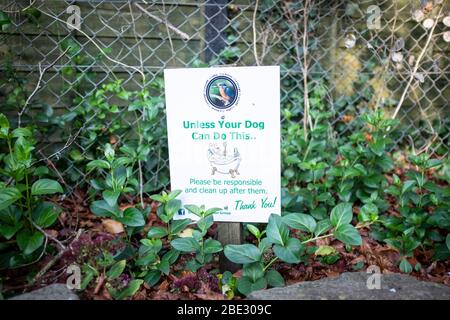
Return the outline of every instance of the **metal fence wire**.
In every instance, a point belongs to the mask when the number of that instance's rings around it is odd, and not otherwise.
[[[152,106],[161,110],[152,123],[151,132],[159,132],[145,163],[145,191],[149,192],[168,185],[168,162],[165,136],[164,95],[161,72],[168,67],[276,65],[281,65],[281,98],[283,123],[293,114],[303,115],[305,74],[308,81],[310,109],[321,108],[334,113],[329,125],[340,135],[346,134],[345,123],[363,113],[381,107],[390,117],[395,113],[401,124],[394,149],[405,148],[433,152],[445,157],[449,150],[450,119],[448,103],[450,95],[450,57],[449,53],[450,31],[450,2],[417,0],[343,1],[317,0],[295,1],[262,0],[158,1],[88,0],[73,1],[51,0],[0,0],[0,9],[10,17],[11,25],[0,32],[0,49],[2,81],[0,87],[2,105],[15,107],[20,100],[20,89],[29,94],[40,81],[28,115],[22,121],[37,123],[41,130],[40,155],[66,164],[60,168],[62,177],[71,177],[73,189],[82,184],[89,178],[79,164],[83,158],[92,158],[98,150],[98,126],[103,120],[104,131],[115,125],[119,117],[121,129],[110,140],[117,141],[133,134],[140,117],[123,116],[128,105],[124,99],[111,103],[117,108],[111,117],[101,120],[102,112],[83,113],[87,102],[104,85],[119,80],[127,90],[149,89]]]

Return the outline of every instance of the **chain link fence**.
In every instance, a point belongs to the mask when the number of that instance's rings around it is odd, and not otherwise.
[[[304,102],[304,87],[308,88],[309,106],[312,113],[320,104],[333,114],[330,127],[339,127],[338,135],[346,135],[346,123],[363,113],[382,107],[388,116],[394,115],[401,121],[400,133],[396,138],[396,149],[426,150],[444,157],[448,155],[450,128],[449,105],[450,91],[449,18],[450,4],[445,1],[368,1],[326,1],[322,0],[294,1],[261,0],[165,1],[82,0],[78,1],[21,1],[1,0],[0,9],[11,18],[11,26],[0,34],[0,49],[2,81],[0,85],[0,98],[10,106],[23,99],[12,84],[17,82],[27,95],[36,88],[29,114],[23,121],[38,124],[41,133],[39,153],[43,158],[65,164],[60,170],[61,177],[71,177],[71,189],[81,185],[89,178],[79,164],[85,156],[91,160],[99,147],[95,133],[101,120],[101,112],[88,113],[74,125],[73,119],[102,85],[119,80],[127,90],[149,89],[153,108],[160,109],[151,125],[158,134],[151,144],[151,151],[144,165],[147,193],[169,184],[162,78],[164,68],[226,65],[280,65],[283,119],[295,113],[302,119]],[[113,143],[133,135],[143,115],[124,116],[127,106],[126,100],[110,102],[118,108],[103,123],[105,131],[119,121],[122,129],[109,138]],[[316,95],[317,87],[325,92]],[[13,105],[9,113],[15,115]]]

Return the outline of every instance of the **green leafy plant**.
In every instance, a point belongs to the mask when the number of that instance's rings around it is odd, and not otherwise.
[[[399,121],[385,118],[383,112],[379,109],[373,113],[365,114],[362,118],[364,125],[364,129],[352,134],[348,143],[339,148],[339,152],[342,157],[337,165],[332,168],[329,173],[336,185],[337,195],[341,201],[347,202],[351,201],[374,202],[379,208],[386,209],[388,205],[385,200],[377,195],[382,194],[384,189],[388,186],[384,174],[393,168],[393,161],[387,153],[387,149],[392,142],[390,138],[390,133]]]
[[[360,234],[351,223],[353,219],[352,207],[351,203],[341,203],[333,208],[329,219],[316,222],[312,216],[299,213],[293,213],[283,216],[271,215],[266,229],[262,232],[253,226],[248,229],[257,239],[257,245],[252,244],[230,245],[225,246],[224,253],[227,258],[234,263],[243,264],[243,276],[237,280],[237,288],[242,294],[247,295],[253,291],[263,289],[268,286],[275,287],[284,285],[284,280],[280,273],[271,267],[278,260],[291,264],[297,264],[305,261],[305,256],[307,252],[306,244],[322,238],[334,237],[349,246],[360,245],[362,241]],[[329,264],[336,262],[339,256],[335,251],[327,252],[327,248],[319,247],[315,252],[316,256],[322,256],[322,262]],[[377,217],[372,216],[370,221],[362,224],[357,227],[365,227],[377,221]],[[267,236],[262,238],[263,233]],[[329,230],[333,231],[326,234]],[[294,232],[289,229],[292,228]]]
[[[0,113],[0,140],[6,142],[7,153],[0,155],[1,164],[0,173],[5,180],[0,181],[0,234],[6,241],[2,243],[2,248],[5,253],[2,256],[2,267],[17,267],[21,265],[38,259],[45,248],[44,243],[45,237],[44,230],[54,224],[62,210],[59,206],[51,202],[42,200],[44,196],[63,192],[62,186],[56,181],[45,177],[48,173],[48,168],[36,166],[33,156],[35,142],[31,128],[21,128],[11,129],[7,117]]]
[[[427,170],[438,168],[443,162],[437,159],[431,159],[428,154],[423,153],[418,156],[410,156],[411,163],[418,169],[407,172],[407,180],[403,181],[394,173],[392,183],[387,189],[387,193],[394,196],[399,206],[398,210],[399,216],[389,215],[384,216],[380,219],[382,226],[372,235],[377,239],[381,240],[399,251],[401,258],[399,266],[402,272],[408,273],[414,270],[407,258],[413,257],[416,249],[435,248],[434,260],[447,260],[450,256],[450,250],[446,243],[446,235],[450,229],[450,193],[447,188],[438,185],[427,178]]]
[[[143,282],[143,279],[132,279],[125,282],[121,279],[127,266],[127,259],[117,260],[109,251],[102,250],[99,254],[90,259],[83,264],[81,269],[83,277],[80,286],[80,290],[84,290],[95,281],[96,283],[101,282],[109,292],[113,299],[117,300],[121,300],[134,295],[140,287]]]
[[[176,236],[181,232],[192,222],[190,219],[186,219],[174,220],[174,217],[182,207],[181,201],[175,198],[181,193],[181,190],[175,190],[168,194],[164,192],[160,195],[152,195],[150,198],[161,203],[157,210],[157,215],[165,225],[163,226],[159,226],[151,227],[148,232],[147,237],[159,239],[157,238],[167,237],[169,241]]]
[[[234,277],[230,271],[226,271],[222,274],[218,274],[219,284],[219,289],[221,290],[222,294],[226,296],[229,299],[233,299],[237,291],[237,281],[236,277]]]
[[[161,159],[167,159],[166,124],[163,120],[164,104],[161,96],[163,89],[163,82],[161,78],[155,78],[147,88],[137,91],[125,90],[121,80],[105,83],[98,87],[89,89],[76,88],[76,90],[84,93],[75,98],[73,110],[61,117],[61,123],[71,123],[73,128],[86,128],[80,132],[80,143],[82,150],[74,148],[70,151],[71,160],[81,165],[83,163],[101,158],[98,150],[103,148],[108,143],[114,146],[127,157],[134,160],[129,166],[134,169],[139,168],[140,174],[139,180],[142,184],[142,192],[151,192],[168,184],[168,173],[166,168],[159,168]],[[69,44],[71,58],[79,57],[75,54],[80,51],[79,44]],[[79,173],[69,167],[70,176],[76,181],[79,177]],[[150,153],[159,154],[159,157],[147,157]],[[158,175],[153,175],[152,170],[158,169]],[[85,72],[76,79],[78,80],[85,76]],[[88,99],[82,99],[82,95],[88,95]],[[77,68],[69,68],[67,72],[71,70]]]
[[[168,275],[170,271],[170,266],[176,262],[179,256],[180,252],[169,245],[170,240],[177,237],[187,226],[192,221],[188,219],[174,220],[172,219],[181,207],[181,201],[175,198],[182,192],[177,189],[172,192],[152,195],[151,199],[160,203],[157,209],[157,214],[163,224],[156,226],[151,226],[147,233],[147,237],[140,240],[140,244],[136,265],[140,267],[139,276],[144,278],[144,280],[149,286],[153,286],[158,283],[162,275]]]
[[[119,207],[118,202],[120,196],[125,193],[135,192],[135,188],[138,183],[136,179],[133,177],[132,168],[130,165],[134,160],[129,157],[116,157],[114,148],[109,144],[106,144],[104,151],[105,160],[98,159],[90,161],[87,165],[87,170],[98,169],[104,169],[109,171],[104,180],[91,180],[91,185],[98,191],[102,191],[102,195],[103,199],[92,202],[91,207],[91,211],[98,216],[107,217],[114,219],[129,227],[141,227],[145,225],[145,218],[148,214],[149,208],[141,210],[135,207],[130,207],[123,210]]]
[[[172,247],[181,252],[195,254],[195,257],[188,262],[187,267],[190,270],[194,272],[207,263],[211,262],[213,254],[220,252],[223,248],[219,241],[209,238],[205,238],[209,229],[214,224],[213,214],[222,209],[216,208],[206,209],[205,206],[185,205],[185,208],[198,217],[199,219],[196,223],[198,230],[192,230],[192,236],[181,237],[173,240],[170,243]]]

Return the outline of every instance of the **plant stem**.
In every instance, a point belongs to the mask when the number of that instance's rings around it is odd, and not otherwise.
[[[264,268],[263,271],[265,272],[272,264],[278,260],[278,257],[273,258]]]
[[[31,199],[29,189],[28,173],[27,172],[25,176],[26,186],[26,199],[27,207],[30,218],[31,218]]]

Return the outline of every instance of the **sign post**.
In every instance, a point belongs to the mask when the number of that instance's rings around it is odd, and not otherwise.
[[[208,208],[215,207],[222,209],[213,215],[216,222],[235,222],[220,224],[218,235],[223,244],[242,243],[242,229],[239,223],[267,223],[270,214],[281,214],[280,183],[280,82],[278,65],[267,67],[238,67],[166,69],[164,73],[165,83],[171,188],[183,190],[180,199],[185,204],[204,205]],[[196,221],[196,217],[182,208],[173,219],[191,218]]]

